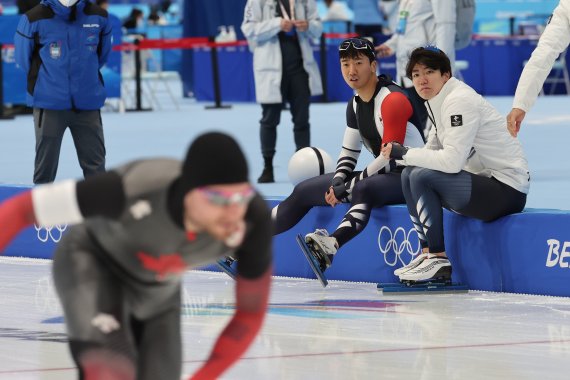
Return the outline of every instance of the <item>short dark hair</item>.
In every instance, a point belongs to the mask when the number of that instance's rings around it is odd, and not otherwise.
[[[355,59],[362,55],[367,56],[370,62],[374,62],[376,58],[374,46],[368,39],[356,37],[354,38],[350,38],[345,40],[339,44],[339,59],[343,59],[350,58]]]
[[[101,6],[103,4],[108,4],[109,2],[109,0],[97,0],[95,1],[96,5]]]
[[[409,60],[406,67],[406,76],[411,79],[412,77],[412,71],[417,64],[421,64],[433,70],[439,70],[442,74],[449,73],[452,77],[452,71],[450,61],[446,54],[440,49],[434,46],[428,46],[424,47],[420,47],[415,49],[411,52]]]

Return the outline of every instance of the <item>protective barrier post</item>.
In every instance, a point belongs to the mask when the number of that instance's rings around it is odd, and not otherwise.
[[[231,108],[231,105],[221,105],[221,93],[219,77],[219,66],[218,59],[217,48],[214,44],[210,49],[212,70],[213,84],[215,105],[206,106],[205,109],[227,109]],[[209,42],[215,42],[215,37],[209,37]]]
[[[4,57],[3,46],[0,42],[0,120],[4,120],[13,119],[14,117],[10,115],[6,115],[5,112],[4,106],[3,89],[3,71]]]
[[[514,36],[515,34],[515,16],[510,16],[509,19],[509,30],[510,36]]]
[[[320,39],[320,58],[321,62],[320,63],[322,86],[323,90],[322,101],[325,102],[329,102],[328,95],[328,82],[327,78],[328,76],[327,53],[326,36],[322,33]]]
[[[137,38],[133,41],[136,46],[138,48],[134,50],[135,58],[135,90],[136,108],[132,109],[126,109],[127,112],[131,112],[136,111],[136,112],[145,111],[151,111],[153,108],[142,108],[142,89],[141,74],[142,70],[141,53],[139,47],[141,39]]]

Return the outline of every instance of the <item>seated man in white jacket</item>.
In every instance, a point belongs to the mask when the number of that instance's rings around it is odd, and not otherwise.
[[[505,125],[505,120],[493,106],[466,84],[452,77],[450,62],[447,56],[438,48],[429,46],[415,49],[412,53],[406,71],[419,95],[424,99],[432,127],[425,148],[408,148],[395,142],[383,145],[382,154],[387,158],[394,158],[407,165],[402,174],[402,186],[408,209],[422,246],[422,253],[408,265],[395,271],[402,281],[423,281],[433,279],[451,280],[451,265],[447,257],[444,243],[442,207],[463,215],[485,221],[492,221],[503,216],[522,211],[525,205],[530,181],[527,161],[519,141],[510,137]]]

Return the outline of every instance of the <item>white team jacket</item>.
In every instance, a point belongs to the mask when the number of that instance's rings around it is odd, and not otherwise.
[[[425,148],[410,148],[403,158],[404,165],[417,166],[449,173],[456,173],[462,170],[486,177],[493,177],[521,192],[528,193],[530,181],[528,165],[520,141],[511,137],[506,129],[506,119],[493,106],[466,84],[452,77],[445,84],[438,95],[425,103],[432,124]]]
[[[416,48],[428,45],[434,45],[446,53],[451,62],[452,70],[454,70],[455,54],[455,46],[456,4],[454,0],[400,0],[399,13],[403,11],[409,12],[407,23],[404,34],[400,34],[394,33],[386,43],[396,54],[397,78],[394,80],[399,84],[404,83],[405,87],[412,87],[412,82],[406,77],[405,70],[411,51]]]
[[[561,0],[559,4],[555,9],[550,22],[545,29],[530,59],[524,68],[518,83],[513,102],[513,108],[518,108],[528,112],[534,104],[547,76],[551,70],[554,63],[557,58],[568,46],[570,42],[570,0]]]
[[[253,54],[253,63],[256,95],[257,103],[281,103],[282,56],[278,36],[280,29],[281,18],[275,17],[275,8],[279,6],[277,0],[248,0],[245,8],[244,17],[241,29],[248,41]],[[307,32],[297,32],[305,70],[308,74],[310,91],[312,96],[322,94],[322,84],[319,69],[313,55],[313,50],[308,40],[314,38],[319,38],[322,32],[322,24],[318,16],[315,0],[295,0],[295,18],[304,19],[310,23]]]

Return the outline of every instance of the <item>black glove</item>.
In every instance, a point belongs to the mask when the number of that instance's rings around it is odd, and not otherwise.
[[[333,191],[335,196],[339,201],[347,197],[348,194],[345,183],[343,179],[339,177],[334,177],[332,181],[332,185]]]
[[[407,153],[408,149],[407,147],[403,146],[397,142],[393,141],[395,142],[391,142],[392,146],[391,152],[390,154],[390,158],[394,159],[401,160],[406,153]]]

